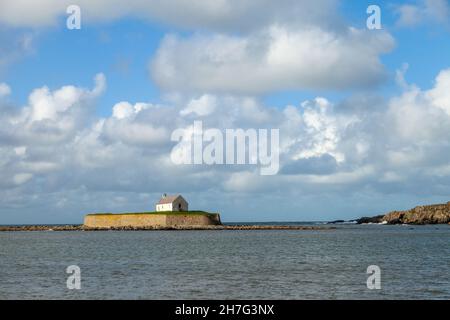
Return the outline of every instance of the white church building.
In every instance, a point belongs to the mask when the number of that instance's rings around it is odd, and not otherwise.
[[[180,195],[170,195],[164,194],[156,205],[156,212],[171,211],[188,211],[188,202]]]

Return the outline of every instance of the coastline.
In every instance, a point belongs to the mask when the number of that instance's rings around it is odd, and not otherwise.
[[[408,210],[398,211],[392,211],[386,214],[372,217],[363,217],[353,221],[359,224],[365,224],[370,223],[394,225],[398,224],[423,225],[450,224],[450,202],[442,204],[422,205]]]
[[[333,230],[337,227],[317,226],[301,226],[279,225],[214,225],[192,226],[174,226],[156,227],[152,226],[144,227],[134,227],[130,226],[122,227],[100,228],[87,227],[83,225],[59,225],[55,226],[49,225],[24,225],[20,226],[0,226],[0,232],[15,231],[19,232],[22,231],[95,231],[184,231],[195,230],[202,231],[215,230],[220,231],[225,230],[303,230],[307,231],[322,230]]]

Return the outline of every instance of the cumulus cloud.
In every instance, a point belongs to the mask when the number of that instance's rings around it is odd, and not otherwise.
[[[394,47],[394,40],[389,34],[382,32],[370,32],[350,28],[342,34],[318,28],[289,29],[279,25],[274,25],[262,31],[248,36],[210,35],[196,35],[192,37],[184,38],[173,35],[166,36],[150,66],[152,77],[159,86],[167,90],[245,94],[256,94],[289,89],[336,89],[373,86],[379,83],[387,76],[379,58],[381,54],[389,52]]]
[[[180,111],[180,115],[184,116],[186,115],[193,114],[199,116],[205,116],[210,114],[216,110],[217,106],[217,100],[215,96],[212,96],[208,94],[204,95],[203,94],[200,98],[192,100],[184,109]]]
[[[154,112],[158,112],[159,107],[150,104],[140,103],[132,105],[128,102],[121,102],[113,106],[113,113],[111,117],[101,122],[101,129],[103,132],[105,138],[114,141],[121,141],[126,144],[146,146],[159,145],[168,140],[169,134],[168,130],[149,117],[150,114]]]
[[[449,69],[440,72],[436,79],[435,87],[427,92],[426,95],[427,99],[429,99],[434,106],[439,108],[445,111],[449,116],[450,114],[450,70]]]
[[[180,0],[158,1],[130,0],[125,3],[119,0],[103,0],[95,1],[79,0],[75,3],[81,7],[83,23],[95,23],[129,17],[149,19],[195,31],[195,35],[183,37],[171,34],[165,37],[151,63],[151,76],[162,89],[178,92],[255,95],[281,90],[312,89],[344,89],[376,86],[388,76],[380,60],[381,55],[392,50],[395,41],[386,31],[370,32],[349,27],[339,13],[339,0],[287,0],[275,2],[271,0],[226,0],[216,1],[198,0],[192,1]],[[52,0],[22,1],[3,0],[0,15],[0,23],[15,27],[39,27],[55,24],[73,1],[63,0],[56,3]]]
[[[49,87],[44,87],[33,90],[30,94],[27,105],[20,108],[13,108],[5,104],[0,106],[2,111],[3,116],[2,123],[0,127],[0,143],[10,145],[14,145],[19,148],[23,148],[26,144],[31,143],[50,146],[55,143],[63,142],[73,138],[73,134],[77,131],[79,127],[88,123],[89,118],[93,116],[94,110],[95,100],[105,87],[105,80],[104,75],[100,74],[96,76],[96,82],[95,87],[91,90],[68,85],[54,91],[50,91]],[[21,149],[16,149],[17,153],[26,153]]]

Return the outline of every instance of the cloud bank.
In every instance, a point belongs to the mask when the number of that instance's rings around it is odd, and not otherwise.
[[[412,193],[422,197],[448,195],[450,170],[450,97],[447,89],[450,82],[450,70],[443,70],[436,78],[434,86],[426,91],[410,84],[402,94],[385,101],[377,99],[366,101],[357,99],[335,103],[321,97],[279,109],[266,106],[256,99],[229,95],[203,95],[174,103],[163,104],[119,102],[112,107],[110,117],[95,117],[95,101],[105,89],[106,81],[103,75],[97,75],[93,89],[65,86],[53,91],[45,87],[32,90],[27,105],[19,108],[13,107],[5,99],[1,102],[0,181],[3,205],[0,209],[7,218],[12,208],[31,209],[44,208],[50,212],[65,209],[79,219],[83,213],[76,210],[93,209],[115,211],[136,206],[149,207],[161,191],[187,193],[199,205],[211,205],[209,197],[222,199],[216,204],[227,208],[238,203],[246,209],[250,205],[243,200],[263,192],[271,194],[258,200],[258,208],[297,195],[298,203],[289,203],[289,210],[299,209],[304,200],[322,194],[347,196],[370,190],[373,195],[385,193]],[[255,166],[176,166],[170,160],[170,153],[175,143],[170,141],[170,134],[175,129],[192,125],[194,119],[201,119],[206,127],[223,129],[230,128],[280,128],[280,173],[272,177],[261,177]],[[370,110],[358,108],[363,103],[372,104]],[[347,112],[349,107],[361,111]],[[239,213],[234,213],[233,218],[239,220]]]
[[[363,31],[351,28],[341,34],[316,28],[292,30],[279,26],[272,26],[265,30],[245,37],[221,35],[204,36],[198,35],[184,39],[173,35],[165,37],[150,66],[151,73],[155,83],[165,90],[181,92],[207,92],[245,94],[255,95],[283,90],[314,89],[339,89],[368,87],[375,86],[387,78],[387,74],[378,56],[392,50],[395,41],[388,33]]]
[[[145,19],[149,19],[189,29],[195,29],[199,28],[218,31],[237,31],[257,29],[265,25],[279,22],[305,25],[321,21],[322,24],[334,23],[338,0],[317,0],[313,2],[305,0],[284,0],[275,2],[270,0],[221,0],[217,1],[199,0],[168,0],[164,1],[150,0],[130,0],[126,2],[119,0],[99,0],[95,1],[83,0],[37,0],[33,1],[23,0],[3,0],[1,4],[0,17],[0,23],[16,27],[46,27],[58,24],[58,19],[66,15],[66,10],[69,5],[76,5],[80,6],[83,17],[90,23],[114,20],[130,16]]]

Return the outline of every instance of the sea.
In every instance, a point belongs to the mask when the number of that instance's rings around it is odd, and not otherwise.
[[[301,230],[247,230],[193,231],[72,231],[0,232],[0,299],[450,299],[450,225],[411,226],[407,225],[366,225],[339,224],[327,226],[336,229],[307,231]],[[307,225],[318,225],[321,223],[289,223]]]

